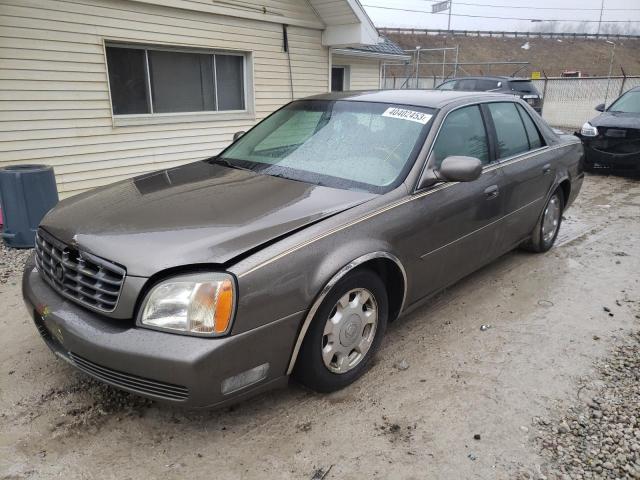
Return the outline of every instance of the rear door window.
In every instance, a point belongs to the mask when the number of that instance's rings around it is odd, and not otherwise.
[[[544,141],[541,136],[538,129],[533,121],[530,116],[521,105],[517,105],[517,108],[520,114],[525,127],[526,132],[528,137],[530,149],[534,149],[539,148],[545,145]]]
[[[478,79],[476,82],[476,90],[481,91],[485,91],[494,90],[498,89],[501,85],[501,82],[496,80],[486,79]]]
[[[449,81],[440,85],[437,89],[440,90],[453,90],[455,87],[456,82],[454,81]]]
[[[480,159],[483,164],[489,163],[488,144],[486,131],[480,109],[477,105],[456,109],[448,114],[439,132],[433,148],[433,164],[435,168],[439,168],[443,160],[449,156],[468,156]]]
[[[525,128],[521,118],[516,108],[516,104],[511,102],[487,103],[488,109],[492,117],[496,132],[498,160],[510,157],[529,150],[529,142]]]
[[[476,80],[474,79],[463,79],[458,81],[455,89],[457,90],[468,91],[472,91],[476,89]]]

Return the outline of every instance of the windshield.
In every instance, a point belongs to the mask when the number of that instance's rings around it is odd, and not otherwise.
[[[613,112],[636,113],[640,113],[640,91],[635,91],[631,92],[627,92],[618,99],[609,107],[608,111]]]
[[[510,81],[509,83],[512,90],[518,92],[525,93],[538,94],[537,90],[531,81],[525,80],[523,81]]]
[[[304,100],[290,103],[261,122],[223,152],[217,158],[232,166],[249,169],[258,172],[326,186],[382,193],[396,187],[403,179],[415,159],[430,126],[433,109],[409,106],[351,101]]]

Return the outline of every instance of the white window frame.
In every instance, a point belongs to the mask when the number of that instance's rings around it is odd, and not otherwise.
[[[108,39],[104,38],[103,42],[104,56],[110,109],[113,126],[145,125],[204,121],[255,120],[255,104],[253,86],[253,57],[252,52],[198,47],[186,47],[164,44],[131,43],[120,40]],[[241,110],[203,111],[158,113],[153,111],[150,80],[148,52],[150,50],[216,55],[235,55],[243,58],[243,87],[245,108]],[[147,92],[151,113],[137,114],[114,114],[109,77],[106,51],[107,47],[124,48],[145,50],[145,70],[147,85]],[[216,108],[218,105],[218,86],[216,81],[215,59],[214,55],[214,91],[216,102]]]

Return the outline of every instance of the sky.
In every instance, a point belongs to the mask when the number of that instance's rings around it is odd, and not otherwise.
[[[602,0],[453,0],[451,28],[456,30],[545,31],[553,30],[558,31],[588,31],[593,32],[597,30]],[[395,27],[441,29],[447,29],[448,13],[431,14],[431,6],[440,0],[359,0],[377,27]],[[608,29],[620,29],[619,33],[626,33],[631,30],[635,33],[640,33],[640,0],[604,0],[604,9],[602,19],[602,31],[618,31]],[[532,22],[531,19],[542,20],[560,20],[563,22],[549,23]],[[476,18],[472,16],[493,17],[507,17],[523,19]],[[403,11],[394,9],[417,10],[415,11]],[[612,19],[619,22],[605,22]]]

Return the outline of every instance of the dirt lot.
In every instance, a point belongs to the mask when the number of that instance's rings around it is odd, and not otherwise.
[[[513,251],[391,326],[374,367],[363,379],[343,391],[329,395],[313,394],[296,385],[219,412],[187,412],[152,403],[95,383],[54,357],[42,343],[21,302],[18,277],[13,274],[0,286],[1,325],[0,348],[0,478],[88,478],[352,479],[371,478],[434,479],[555,478],[549,472],[555,457],[540,453],[542,425],[561,421],[567,411],[586,402],[604,384],[596,374],[596,363],[602,362],[640,326],[640,181],[589,175],[577,204],[567,212],[556,248],[543,256]]]
[[[549,76],[560,76],[564,70],[577,70],[588,76],[604,76],[608,75],[611,45],[602,40],[572,39],[516,38],[433,35],[398,33],[389,33],[388,37],[405,49],[412,50],[419,45],[422,49],[460,46],[458,62],[494,62],[498,60],[529,62],[531,67],[519,73],[526,76],[532,71],[544,71]],[[615,40],[616,48],[613,68],[615,76],[621,74],[620,65],[628,75],[640,75],[640,40],[636,39]],[[466,65],[460,73],[470,75],[511,75],[519,67],[512,65],[504,66],[494,65],[488,70],[486,66]],[[442,52],[433,52],[429,54],[422,51],[421,62],[442,62]],[[441,75],[441,66],[422,66],[420,73],[423,76]],[[395,74],[402,77],[405,67],[401,67]],[[447,52],[447,61],[452,62],[453,58]],[[447,67],[449,75],[453,67]]]

